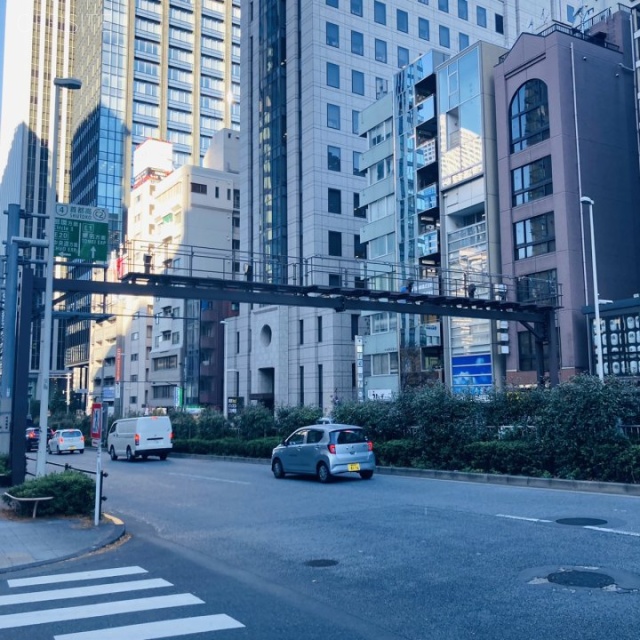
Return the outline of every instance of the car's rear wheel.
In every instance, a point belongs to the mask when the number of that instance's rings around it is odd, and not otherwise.
[[[322,483],[328,483],[331,479],[331,475],[328,466],[323,462],[318,464],[317,470],[317,474],[318,480]]]
[[[145,460],[149,459],[148,458],[148,454],[143,453],[142,455],[142,459]]]
[[[165,460],[167,459],[168,455],[167,453],[161,453],[159,456],[160,460],[164,461]]]
[[[284,467],[279,459],[275,459],[272,464],[272,471],[275,478],[280,479],[285,477]]]
[[[84,454],[84,449],[80,450],[79,451],[80,454]]]
[[[118,456],[116,455],[114,447],[113,448],[113,444],[110,448],[109,453],[111,460],[117,460]]]
[[[128,446],[127,445],[126,454],[126,459],[131,462],[135,460],[135,457],[131,450],[132,449]]]
[[[371,479],[373,475],[373,471],[371,470],[364,470],[359,472],[360,477],[365,480],[367,480]]]

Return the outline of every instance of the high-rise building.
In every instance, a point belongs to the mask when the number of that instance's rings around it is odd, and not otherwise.
[[[115,0],[105,4],[87,0],[76,0],[75,57],[74,74],[83,81],[83,90],[76,103],[73,115],[74,136],[72,162],[71,198],[74,203],[105,207],[110,213],[111,248],[117,249],[125,238],[130,188],[133,178],[133,149],[148,137],[172,142],[174,166],[200,165],[215,132],[223,128],[239,129],[240,53],[240,0],[138,0]],[[77,370],[76,378],[86,388],[91,322],[84,319],[69,326],[65,364]],[[74,300],[75,309],[87,310],[91,307],[90,295]],[[89,277],[89,273],[79,269],[74,277]]]
[[[361,158],[367,147],[358,130],[359,112],[391,90],[394,73],[433,48],[454,55],[480,39],[504,47],[511,46],[520,32],[535,29],[554,20],[566,20],[570,5],[564,2],[535,1],[521,2],[416,1],[310,0],[298,5],[271,0],[250,3],[243,13],[242,92],[244,178],[243,218],[247,235],[242,245],[254,254],[256,277],[271,282],[313,282],[336,286],[358,286],[351,274],[362,250],[360,230],[368,212],[358,196],[366,185]],[[241,397],[271,406],[279,404],[315,404],[330,412],[333,403],[357,397],[354,337],[359,333],[358,315],[306,309],[243,305],[235,328],[241,336],[241,349],[230,366],[240,371]],[[379,178],[383,183],[393,180],[394,167],[381,163]]]

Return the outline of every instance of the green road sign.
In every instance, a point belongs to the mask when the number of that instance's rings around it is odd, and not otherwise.
[[[57,204],[55,215],[54,255],[58,257],[65,257],[71,260],[81,260],[87,262],[106,262],[108,251],[108,213],[104,208],[67,204]]]

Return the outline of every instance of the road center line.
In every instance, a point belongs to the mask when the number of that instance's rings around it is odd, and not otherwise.
[[[170,472],[166,475],[178,476],[202,480],[207,480],[217,482],[244,485],[250,485],[250,482],[240,481],[231,480],[208,476],[203,476],[191,474],[186,474]]]
[[[640,533],[631,532],[620,530],[614,529],[595,526],[586,526],[583,528],[587,529],[622,535],[637,537],[640,537]]]
[[[114,628],[67,634],[54,636],[54,640],[121,640],[125,638],[129,640],[155,640],[163,638],[175,637],[192,634],[242,628],[246,626],[236,620],[224,614],[178,619],[118,627]]]
[[[525,521],[534,522],[549,523],[553,522],[550,520],[524,517],[505,514],[496,514],[496,517]]]

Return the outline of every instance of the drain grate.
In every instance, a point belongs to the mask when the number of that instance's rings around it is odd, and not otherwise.
[[[608,523],[606,520],[594,518],[577,517],[575,518],[565,518],[557,519],[556,522],[560,524],[566,525],[581,526],[600,526]]]
[[[601,589],[615,584],[615,580],[610,576],[600,573],[589,571],[570,570],[566,571],[562,571],[550,574],[548,577],[549,582],[564,586],[577,587],[596,588]]]
[[[330,559],[313,559],[303,563],[307,566],[312,567],[328,567],[337,565],[338,561]]]

